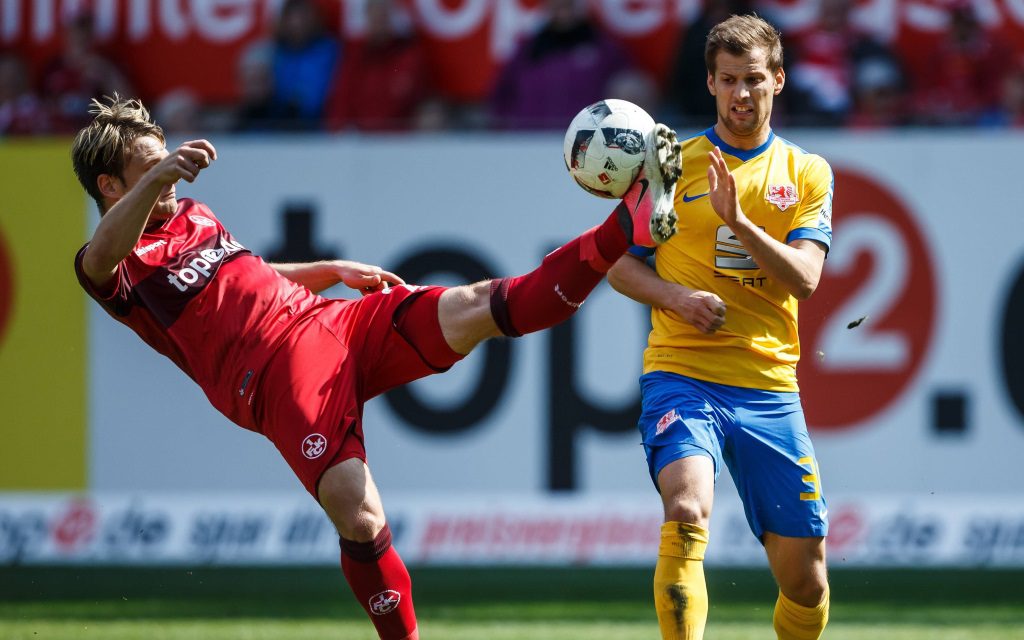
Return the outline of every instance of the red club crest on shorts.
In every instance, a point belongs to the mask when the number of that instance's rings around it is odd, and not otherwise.
[[[674,408],[672,410],[662,416],[656,426],[656,435],[662,434],[672,422],[680,419]]]
[[[302,452],[305,457],[312,460],[318,458],[326,451],[327,439],[319,433],[315,433],[308,436],[303,440],[302,447]]]
[[[401,594],[394,590],[389,589],[372,596],[368,601],[371,612],[375,615],[385,615],[395,610],[399,605],[401,598]]]
[[[765,196],[766,200],[772,204],[776,205],[781,211],[785,211],[789,207],[799,202],[799,195],[794,185],[768,185]]]

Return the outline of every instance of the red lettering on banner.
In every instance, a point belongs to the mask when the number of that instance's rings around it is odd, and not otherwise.
[[[185,84],[210,102],[226,102],[237,97],[236,68],[241,53],[253,42],[270,36],[281,0],[0,0],[0,46],[23,53],[36,73],[60,48],[61,24],[82,6],[93,7],[99,39],[108,54],[121,65],[144,98],[151,99]],[[441,93],[456,101],[476,101],[486,98],[502,65],[541,18],[542,0],[400,0],[424,39],[427,56]],[[669,76],[682,29],[694,20],[708,0],[589,0],[601,26],[624,45],[639,66],[664,83]],[[948,0],[859,0],[852,20],[867,32],[899,50],[913,70],[929,73],[928,56],[949,25]],[[1020,0],[973,0],[979,21],[993,34],[1024,50],[1024,2]],[[815,24],[816,0],[767,0],[764,9],[791,39]],[[359,38],[366,23],[364,1],[320,0],[330,30],[344,39]]]
[[[433,547],[443,545],[447,537],[448,529],[448,522],[434,518],[430,518],[426,523],[422,537],[422,545],[425,552]]]
[[[2,346],[6,327],[13,307],[14,293],[14,286],[13,261],[9,256],[2,230],[0,230],[0,346]]]
[[[842,553],[861,542],[866,532],[866,517],[856,505],[844,505],[838,508],[834,508],[829,518],[828,544],[830,553]]]
[[[480,544],[486,539],[487,531],[487,524],[485,521],[473,519],[464,521],[455,527],[455,537],[461,544],[471,545]]]
[[[517,528],[520,532],[513,540],[517,539],[521,540],[523,544],[530,545],[538,544],[548,546],[557,541],[563,529],[563,524],[557,521],[548,519],[525,522],[520,523]]]
[[[931,344],[937,311],[937,278],[933,261],[914,216],[897,195],[871,178],[848,170],[835,170],[834,236],[842,241],[842,250],[830,252],[820,288],[800,309],[801,340],[800,383],[808,425],[817,428],[837,429],[867,422],[900,397],[914,379]]]
[[[421,546],[422,558],[455,556],[460,559],[476,559],[492,560],[499,558],[520,557],[538,559],[565,559],[580,563],[587,563],[601,557],[621,558],[623,553],[647,553],[657,548],[661,523],[658,517],[646,517],[631,519],[615,516],[539,516],[494,515],[490,517],[432,516],[425,525]]]
[[[58,547],[63,551],[71,551],[92,539],[96,529],[97,516],[94,509],[88,501],[76,501],[71,503],[66,513],[60,516],[54,524],[53,537]]]
[[[237,64],[247,45],[271,36],[280,0],[0,0],[0,46],[14,48],[24,55],[37,75],[60,50],[64,22],[85,7],[92,9],[97,39],[104,54],[125,71],[132,83],[144,98],[152,100],[173,89],[184,86],[191,88],[209,102],[233,101],[237,95]],[[320,0],[330,30],[340,33],[340,3]]]

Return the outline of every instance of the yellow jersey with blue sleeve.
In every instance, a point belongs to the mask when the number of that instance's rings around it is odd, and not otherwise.
[[[706,336],[676,314],[659,308],[652,311],[652,327],[644,359],[644,372],[665,371],[720,384],[773,391],[798,391],[796,368],[800,355],[797,299],[761,269],[714,210],[708,197],[708,153],[718,145],[736,181],[739,203],[746,216],[771,237],[785,244],[801,237],[821,243],[827,251],[831,243],[831,220],[834,179],[830,166],[822,157],[811,154],[772,133],[764,144],[752,150],[737,149],[725,143],[712,128],[682,142],[683,172],[676,186],[675,208],[679,217],[677,234],[655,251],[655,269],[662,279],[718,294],[727,307],[725,324],[715,333]]]

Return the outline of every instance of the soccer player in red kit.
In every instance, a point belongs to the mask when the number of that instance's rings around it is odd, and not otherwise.
[[[168,152],[163,133],[140,102],[116,97],[94,104],[95,119],[77,134],[71,151],[75,174],[102,214],[91,240],[76,255],[75,268],[81,285],[113,318],[129,327],[158,352],[168,357],[201,387],[213,405],[235,423],[269,438],[339,531],[343,574],[383,640],[418,639],[409,574],[392,544],[381,501],[364,459],[362,403],[388,389],[452,367],[485,338],[516,336],[550,327],[568,318],[631,245],[654,246],[674,234],[673,185],[679,173],[679,148],[673,132],[661,125],[646,143],[644,172],[606,221],[546,256],[539,268],[525,275],[453,287],[407,286],[399,276],[374,266],[348,261],[327,261],[305,264],[268,264],[231,236],[208,207],[191,199],[176,199],[174,184],[180,179],[191,182],[218,157],[208,140],[189,141]],[[316,294],[341,282],[365,295],[357,300],[327,299]]]

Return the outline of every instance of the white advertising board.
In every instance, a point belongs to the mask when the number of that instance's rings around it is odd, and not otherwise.
[[[828,158],[836,173],[834,240],[822,285],[800,314],[804,355],[799,373],[826,494],[963,492],[997,497],[1020,505],[1024,482],[1024,342],[1018,335],[1024,319],[1024,226],[1012,191],[1017,180],[1015,159],[1024,140],[1019,134],[937,133],[868,134],[795,132],[791,140]],[[305,255],[334,255],[382,265],[417,283],[451,284],[492,275],[511,275],[531,270],[548,250],[603,219],[615,204],[583,193],[566,176],[558,136],[418,136],[214,140],[221,158],[192,185],[182,185],[181,193],[207,202],[241,243],[270,258],[286,247]],[[494,341],[446,374],[416,383],[405,393],[373,399],[365,409],[369,461],[387,501],[410,491],[465,493],[509,492],[535,497],[560,489],[587,495],[616,491],[644,492],[656,504],[635,427],[640,359],[649,325],[645,310],[602,285],[568,326],[519,339]],[[90,488],[101,491],[288,490],[302,491],[270,443],[221,419],[186,377],[91,304],[90,330]],[[721,491],[731,491],[724,473]]]

